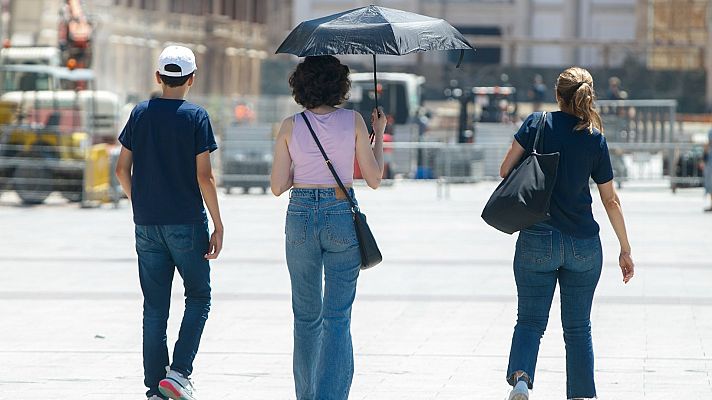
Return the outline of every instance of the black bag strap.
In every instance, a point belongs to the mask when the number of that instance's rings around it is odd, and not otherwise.
[[[543,134],[544,128],[546,124],[546,118],[547,112],[543,111],[541,115],[540,119],[538,123],[534,142],[532,150],[533,155],[534,154],[539,154],[537,150],[538,150],[537,146],[538,146],[539,139],[541,134]]]
[[[358,207],[353,200],[345,187],[340,179],[329,158],[325,152],[308,119],[305,113],[303,112],[300,113],[306,124],[323,157],[325,160],[327,166],[331,172],[340,188],[343,192],[348,200],[351,206],[353,211],[358,211]]]

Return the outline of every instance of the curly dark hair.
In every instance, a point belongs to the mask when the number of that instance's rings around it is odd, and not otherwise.
[[[322,56],[308,56],[302,63],[298,64],[295,70],[289,77],[289,84],[292,89],[292,95],[297,103],[308,109],[314,108],[323,105],[334,106],[342,103],[346,100],[351,84],[349,77],[349,68],[340,62],[336,57],[329,55]]]

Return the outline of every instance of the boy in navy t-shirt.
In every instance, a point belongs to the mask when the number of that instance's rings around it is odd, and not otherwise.
[[[132,204],[140,282],[144,298],[143,313],[143,339],[144,383],[148,387],[147,396],[150,400],[166,399],[196,400],[195,391],[189,378],[210,306],[211,297],[209,260],[217,258],[222,248],[223,228],[218,205],[216,187],[209,154],[217,148],[208,114],[203,108],[183,100],[193,82],[196,69],[195,56],[189,48],[169,45],[160,55],[156,80],[162,87],[162,96],[136,105],[119,138],[122,147],[115,173]],[[166,334],[173,276],[176,268],[183,280],[185,289],[185,310],[170,368]],[[210,237],[204,201],[214,223],[214,232]]]

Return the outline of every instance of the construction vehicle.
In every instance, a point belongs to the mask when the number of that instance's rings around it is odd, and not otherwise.
[[[60,191],[64,197],[71,201],[87,200],[84,186],[86,159],[94,144],[111,141],[116,136],[118,107],[118,95],[105,91],[61,89],[73,87],[91,86],[93,71],[85,69],[70,70],[66,68],[31,65],[0,66],[0,88],[12,88],[26,77],[31,76],[35,80],[25,79],[25,83],[39,90],[10,91],[0,96],[0,167],[0,187],[16,190],[22,201],[27,204],[40,204],[54,191]]]
[[[75,202],[108,199],[111,189],[108,158],[110,153],[105,143],[113,142],[116,138],[119,103],[117,94],[94,90],[94,74],[92,70],[78,67],[90,65],[91,28],[83,15],[80,2],[69,0],[65,3],[60,29],[60,42],[58,47],[8,47],[0,50],[0,180],[0,190],[15,190],[24,204],[41,204],[53,191],[58,191],[69,200]],[[95,169],[101,163],[101,172]]]

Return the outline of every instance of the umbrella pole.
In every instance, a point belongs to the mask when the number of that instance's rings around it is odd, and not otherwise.
[[[374,93],[375,105],[377,112],[379,119],[381,115],[378,106],[379,108],[378,99],[378,94],[377,73],[377,69],[376,54],[373,54],[373,63],[374,69],[373,67],[374,83]],[[372,125],[371,130],[369,137],[372,145],[375,140],[375,131]]]
[[[378,94],[377,73],[377,69],[376,54],[373,54],[373,63],[374,87],[374,94],[376,109],[378,110]],[[380,112],[378,112],[379,118],[380,116]]]

